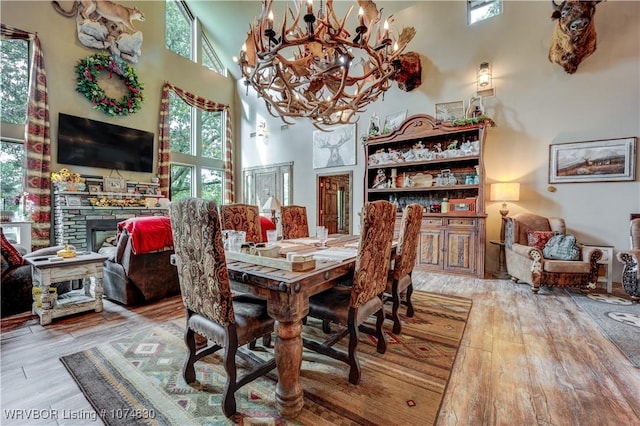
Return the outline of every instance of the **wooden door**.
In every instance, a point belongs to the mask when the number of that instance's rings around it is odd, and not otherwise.
[[[325,226],[328,230],[329,234],[338,233],[338,212],[337,208],[338,204],[338,185],[330,176],[320,177],[319,209],[320,207],[318,224],[321,226]]]

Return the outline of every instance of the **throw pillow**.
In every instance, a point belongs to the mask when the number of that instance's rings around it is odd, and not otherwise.
[[[528,246],[535,247],[542,251],[550,238],[554,236],[554,232],[550,231],[533,231],[527,233]]]
[[[543,250],[543,255],[545,259],[560,260],[579,260],[580,253],[575,236],[568,234],[557,234],[550,238]]]
[[[4,233],[0,232],[1,240],[1,253],[2,257],[6,259],[7,263],[12,267],[24,265],[24,260],[22,256],[18,250],[8,241],[4,235]]]

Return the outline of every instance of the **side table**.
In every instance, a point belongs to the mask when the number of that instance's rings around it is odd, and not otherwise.
[[[604,276],[600,275],[600,271],[599,271],[597,283],[606,283],[606,289],[607,293],[612,293],[613,271],[613,265],[614,253],[613,255],[614,246],[605,245],[589,244],[582,244],[587,247],[597,248],[601,250],[603,254],[602,258],[598,262],[604,270]]]
[[[506,260],[505,245],[504,241],[490,240],[490,243],[499,246],[498,266],[498,270],[494,274],[495,277],[499,279],[509,279],[510,275],[507,273],[506,266]]]
[[[100,313],[103,309],[103,263],[107,258],[107,256],[92,252],[84,252],[72,258],[62,258],[55,256],[47,256],[24,259],[31,265],[34,288],[34,299],[32,312],[40,317],[40,324],[44,326],[52,322],[52,319],[77,313],[93,310]],[[82,280],[83,288],[65,293],[53,301],[48,289],[52,283],[62,282],[71,280]],[[35,298],[36,289],[40,290],[40,303]],[[95,278],[95,287],[91,290],[91,277]]]

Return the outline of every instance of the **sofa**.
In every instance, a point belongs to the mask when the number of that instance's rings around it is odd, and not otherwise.
[[[103,286],[104,296],[110,300],[126,305],[140,304],[180,293],[178,277],[176,267],[170,264],[170,257],[174,252],[169,217],[138,217],[119,222],[115,246],[103,245],[98,252],[109,257],[104,264]]]
[[[56,255],[57,251],[63,248],[63,246],[57,246],[40,249],[26,255],[26,249],[5,239],[4,234],[2,234],[2,255],[1,259],[0,296],[1,302],[0,311],[0,315],[4,317],[32,310],[32,291],[33,285],[32,280],[31,267],[28,263],[24,262],[24,258],[32,258],[44,256]],[[57,288],[58,294],[63,294],[73,289],[72,282],[56,283],[52,286]]]
[[[548,258],[545,254],[545,242],[543,238],[549,239],[554,235],[567,235],[565,222],[563,218],[553,217],[549,218],[529,213],[520,213],[510,217],[506,217],[505,234],[505,248],[507,272],[515,282],[522,281],[531,284],[533,293],[538,293],[541,286],[551,287],[555,286],[562,287],[566,286],[579,287],[584,293],[595,287],[598,273],[598,262],[602,256],[602,251],[597,248],[575,244],[575,251],[577,255],[574,260]]]

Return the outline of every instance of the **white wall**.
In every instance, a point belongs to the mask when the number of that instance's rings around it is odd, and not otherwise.
[[[618,251],[629,247],[629,213],[640,212],[640,186],[637,179],[633,182],[557,184],[555,193],[548,191],[548,170],[549,144],[625,137],[640,136],[640,2],[610,0],[598,5],[595,20],[598,37],[598,47],[594,54],[585,60],[574,75],[569,75],[559,66],[548,61],[547,54],[554,23],[550,18],[552,9],[549,1],[505,1],[503,15],[471,26],[466,25],[466,1],[395,2],[375,1],[385,14],[395,13],[395,27],[414,26],[418,33],[407,49],[421,54],[423,85],[409,94],[394,87],[362,114],[358,126],[359,135],[365,134],[369,116],[374,113],[382,117],[406,108],[409,115],[424,113],[434,115],[434,103],[469,99],[474,94],[476,69],[483,60],[491,62],[497,97],[484,100],[484,105],[498,126],[489,131],[485,154],[487,183],[498,181],[517,181],[521,183],[521,201],[509,203],[510,213],[525,211],[565,218],[568,228],[583,242],[613,245]],[[243,83],[238,81],[237,90],[243,113],[241,123],[243,167],[288,161],[294,161],[294,203],[315,207],[316,198],[315,181],[318,173],[354,170],[354,212],[359,211],[362,205],[364,163],[362,146],[358,145],[358,164],[354,167],[314,170],[312,166],[312,126],[303,120],[281,132],[281,120],[269,117],[262,102],[252,91],[246,97]],[[496,247],[488,244],[489,239],[499,239],[499,203],[488,201],[487,270],[495,269]],[[267,118],[270,133],[269,144],[260,144],[248,135],[254,131],[257,115]],[[621,266],[615,261],[614,280],[620,281]],[[310,209],[310,223],[316,223],[315,211]],[[358,229],[357,217],[354,213],[354,228]]]

